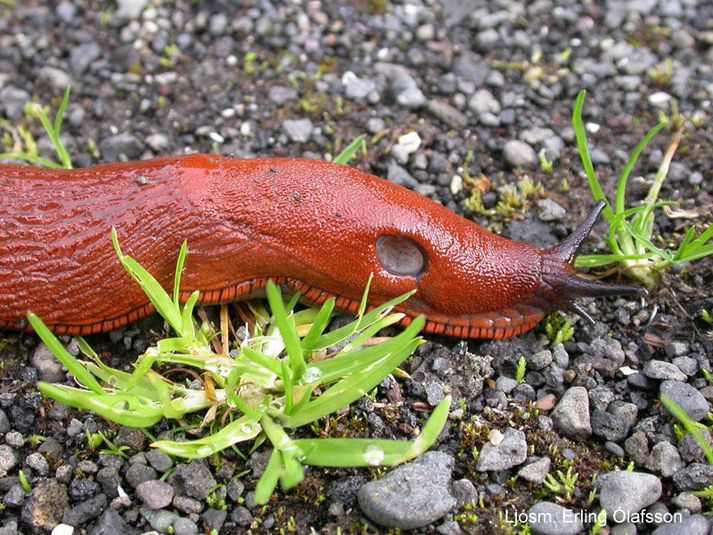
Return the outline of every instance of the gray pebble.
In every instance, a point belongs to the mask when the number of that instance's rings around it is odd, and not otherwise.
[[[178,494],[195,498],[203,501],[217,484],[207,465],[200,461],[193,461],[187,464],[179,465],[174,472],[169,478],[169,482],[173,485]]]
[[[654,475],[640,472],[618,471],[607,473],[597,478],[595,484],[599,491],[599,500],[602,507],[607,510],[610,516],[615,514],[629,516],[656,502],[661,495],[662,491],[661,481]]]
[[[169,145],[169,138],[164,134],[160,133],[156,133],[148,136],[145,141],[148,146],[154,151],[158,153],[163,152],[168,149]]]
[[[658,360],[649,360],[644,366],[642,373],[651,379],[662,380],[687,381],[687,377],[680,369],[673,364],[669,362]]]
[[[689,350],[688,345],[684,342],[673,341],[666,344],[665,349],[667,356],[671,357],[675,357],[682,356],[688,353]]]
[[[488,89],[478,89],[471,97],[468,102],[468,106],[470,110],[479,115],[485,113],[497,114],[501,112],[501,107],[500,103]]]
[[[703,515],[695,514],[697,515],[684,516],[680,522],[674,522],[660,526],[653,532],[653,535],[678,535],[682,534],[691,535],[707,535],[710,531],[710,524],[707,518]]]
[[[178,518],[173,524],[174,531],[174,535],[197,535],[199,530],[197,525],[194,522],[187,518]]]
[[[684,491],[679,494],[672,499],[672,504],[681,509],[686,509],[693,514],[701,512],[702,508],[702,504],[701,499],[697,496],[689,492]]]
[[[158,472],[163,473],[169,470],[173,465],[173,461],[169,456],[162,452],[158,450],[153,449],[145,453],[145,457],[149,464]]]
[[[645,467],[649,470],[660,473],[662,477],[670,477],[684,467],[684,463],[682,461],[678,451],[670,442],[662,441],[657,443],[652,447],[651,452],[646,462]]]
[[[589,408],[589,400],[587,391],[584,387],[578,386],[570,388],[566,391],[553,411],[551,415],[556,429],[560,432],[568,437],[575,439],[581,439],[589,437],[592,433]]]
[[[26,501],[21,514],[22,522],[34,531],[46,530],[48,531],[52,529],[61,522],[64,514],[69,508],[69,496],[65,486],[52,479],[47,479],[39,482],[32,490]]]
[[[394,161],[391,161],[387,168],[387,179],[392,182],[399,185],[413,189],[418,185],[418,181],[409,174],[407,170]]]
[[[16,451],[11,447],[7,445],[0,445],[0,478],[4,477],[17,465],[18,461],[18,456]]]
[[[99,45],[95,41],[90,41],[73,48],[70,57],[70,64],[73,74],[79,77],[87,70],[90,64],[101,56],[102,51]]]
[[[343,80],[345,87],[345,93],[346,97],[353,100],[362,101],[366,99],[372,91],[376,91],[376,85],[374,81],[368,78],[360,78],[355,75],[350,76],[345,76]]]
[[[38,74],[39,79],[50,85],[55,90],[59,92],[64,92],[68,86],[73,85],[71,76],[64,71],[58,68],[46,65],[41,68]]]
[[[204,526],[207,530],[219,532],[223,526],[227,517],[227,511],[210,508],[203,513],[202,518]]]
[[[99,494],[88,499],[79,502],[69,510],[64,513],[62,521],[66,524],[77,527],[98,517],[107,507],[107,496],[103,494]]]
[[[535,353],[527,355],[526,357],[528,368],[536,370],[541,370],[548,366],[552,363],[553,357],[551,351],[547,349]]]
[[[26,91],[12,86],[8,86],[1,89],[0,92],[0,111],[4,111],[8,118],[14,122],[23,117],[26,104],[31,101],[31,95]]]
[[[136,463],[129,467],[126,473],[126,479],[133,488],[137,488],[141,483],[157,479],[158,474],[154,469],[144,464]]]
[[[456,501],[448,489],[454,460],[448,454],[432,450],[419,458],[390,472],[380,480],[367,483],[359,489],[358,498],[361,509],[371,520],[383,526],[404,529],[413,529],[427,525],[439,519],[456,505]]]
[[[64,381],[67,373],[64,367],[44,343],[40,343],[33,352],[30,360],[33,367],[37,370],[40,380],[52,383],[56,383]]]
[[[566,215],[566,210],[558,204],[550,199],[542,199],[537,201],[538,213],[538,218],[542,221],[546,222],[563,220]]]
[[[193,498],[182,496],[175,496],[173,502],[173,506],[180,511],[189,514],[197,514],[201,512],[204,507],[202,502]]]
[[[531,518],[530,522],[530,526],[533,532],[538,535],[575,535],[584,530],[583,524],[573,511],[562,506],[551,502],[542,501],[535,504],[528,510],[528,517]]]
[[[268,92],[268,98],[270,101],[278,106],[281,106],[297,98],[298,95],[297,90],[292,87],[288,86],[281,86],[277,85],[275,86],[271,86]]]
[[[230,516],[232,521],[236,524],[241,527],[245,527],[249,526],[252,521],[253,517],[251,513],[247,508],[242,506],[239,506],[234,508],[231,512]]]
[[[604,437],[609,441],[618,442],[624,439],[628,433],[630,427],[623,418],[600,409],[595,409],[591,416],[591,425],[593,434]]]
[[[133,160],[138,159],[144,149],[144,144],[134,135],[127,133],[122,133],[103,139],[99,144],[99,148],[101,152],[103,161],[112,162],[123,160]]]
[[[698,463],[692,463],[685,468],[676,472],[673,476],[674,483],[679,490],[699,490],[713,484],[713,465]]]
[[[526,143],[519,140],[511,140],[505,143],[503,150],[503,155],[506,162],[513,167],[519,167],[532,168],[536,167],[538,161],[537,156],[533,148]]]
[[[283,121],[282,129],[290,140],[297,143],[306,143],[310,138],[313,132],[314,128],[312,121],[307,118],[302,119],[290,120]]]
[[[119,21],[131,20],[139,18],[149,0],[117,0],[117,6],[118,8],[114,15]]]
[[[534,460],[518,470],[518,476],[531,483],[540,484],[545,480],[550,469],[551,461],[549,457],[542,457],[542,458]]]
[[[687,383],[671,380],[666,380],[661,383],[659,392],[660,396],[666,396],[679,406],[687,415],[697,422],[707,416],[710,411],[710,405],[699,391]]]
[[[174,491],[172,486],[165,482],[157,480],[150,480],[140,483],[136,488],[136,494],[147,507],[151,509],[161,509],[168,506],[172,502],[174,495]]]
[[[27,456],[25,460],[25,464],[29,467],[33,469],[38,475],[43,476],[47,476],[49,472],[49,464],[47,460],[41,453],[35,452]]]
[[[523,463],[527,457],[527,444],[524,432],[513,428],[507,428],[503,434],[502,441],[496,445],[491,442],[486,442],[482,447],[476,467],[479,472],[488,471],[496,471],[508,469]]]
[[[143,507],[139,509],[141,515],[151,526],[151,527],[160,533],[168,533],[176,521],[180,518],[177,514],[163,510],[154,510]]]

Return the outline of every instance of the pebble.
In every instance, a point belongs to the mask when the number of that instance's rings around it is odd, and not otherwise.
[[[584,387],[576,386],[568,389],[564,394],[555,408],[551,413],[551,417],[557,430],[566,436],[577,440],[589,437],[592,433],[589,408],[589,399],[587,391]]]
[[[102,513],[93,529],[90,531],[90,535],[115,535],[119,534],[126,535],[135,535],[139,533],[139,531],[129,526],[117,511],[109,508]]]
[[[476,468],[479,472],[505,470],[521,464],[527,459],[527,444],[524,432],[513,428],[508,428],[502,435],[502,440],[495,444],[491,441],[484,444],[481,449]]]
[[[136,488],[136,493],[140,500],[150,509],[161,509],[171,504],[174,496],[174,491],[172,486],[165,482],[158,480],[151,480],[140,483]]]
[[[604,437],[608,440],[615,442],[621,441],[627,436],[630,426],[624,419],[617,415],[596,408],[592,413],[591,418],[591,426],[593,434]]]
[[[392,154],[398,163],[402,165],[406,164],[408,162],[409,156],[417,151],[421,145],[421,139],[418,133],[414,131],[409,132],[409,133],[402,135],[398,138],[397,143],[392,146]]]
[[[640,511],[658,500],[662,493],[662,483],[656,476],[646,473],[622,470],[603,474],[597,478],[595,485],[599,490],[599,501],[602,507],[607,510],[610,516],[614,515],[629,516]]]
[[[430,451],[419,458],[390,472],[380,480],[367,483],[359,489],[358,500],[362,511],[374,522],[384,527],[404,529],[413,529],[427,525],[439,519],[456,506],[456,500],[450,493],[448,488],[454,461],[452,457],[442,452]]]
[[[529,482],[536,484],[541,484],[546,478],[550,468],[551,462],[550,457],[543,457],[539,459],[533,459],[533,462],[528,463],[518,471],[518,476]]]
[[[117,5],[118,9],[113,16],[120,21],[138,19],[148,2],[148,0],[117,0]]]
[[[144,144],[135,135],[128,133],[122,133],[103,139],[99,144],[99,149],[102,155],[102,160],[106,162],[128,161],[138,159],[144,149]]]
[[[194,522],[187,518],[179,518],[174,521],[173,525],[174,535],[197,535],[199,531],[198,526]]]
[[[200,461],[193,461],[189,463],[177,466],[174,472],[169,478],[169,482],[174,488],[177,494],[194,498],[201,500],[205,500],[210,493],[215,487],[217,483],[206,464]]]
[[[566,214],[566,210],[558,204],[550,199],[542,199],[537,201],[538,213],[538,218],[542,221],[547,222],[564,220]]]
[[[84,74],[92,62],[101,57],[102,51],[98,43],[91,41],[73,48],[70,57],[70,64],[73,74],[78,77]]]
[[[143,507],[139,510],[141,515],[151,526],[154,529],[160,533],[169,533],[169,531],[180,517],[176,514],[165,510],[154,510]]]
[[[18,463],[18,456],[16,451],[11,447],[7,445],[0,445],[0,478],[5,477]]]
[[[387,179],[390,181],[402,186],[413,189],[419,184],[416,179],[411,176],[406,169],[394,161],[391,161],[387,168]]]
[[[500,113],[501,109],[500,103],[488,89],[478,89],[471,97],[468,102],[469,109],[478,115],[486,113],[490,113],[496,115]]]
[[[137,488],[142,483],[148,481],[157,479],[158,474],[154,469],[144,464],[136,463],[129,467],[126,473],[126,480],[133,488]]]
[[[145,453],[145,457],[147,461],[157,472],[162,473],[167,471],[173,466],[173,462],[171,457],[160,451],[155,449],[153,449]]]
[[[236,524],[241,527],[246,527],[250,525],[253,519],[251,512],[247,508],[242,506],[239,506],[234,508],[231,512],[230,516],[232,521]]]
[[[424,105],[427,99],[417,84],[416,79],[405,73],[401,73],[396,76],[392,82],[391,87],[392,93],[397,104],[408,109],[415,109]]]
[[[679,490],[686,491],[692,491],[699,490],[713,484],[713,465],[698,463],[692,463],[685,468],[678,471],[672,477],[675,485]]]
[[[666,396],[669,398],[692,419],[697,422],[707,416],[710,411],[710,405],[699,391],[690,385],[686,383],[673,380],[666,380],[661,383],[659,392],[660,396]]]
[[[106,509],[108,500],[105,494],[99,494],[88,499],[81,501],[63,514],[63,522],[72,526],[80,526],[95,519]]]
[[[268,93],[268,99],[277,106],[282,106],[294,100],[298,97],[298,92],[294,87],[276,85],[269,88]]]
[[[37,370],[40,380],[52,383],[59,383],[65,380],[67,371],[47,346],[43,343],[39,343],[33,352],[30,361],[33,367]]]
[[[649,470],[660,473],[662,477],[670,477],[683,468],[684,464],[678,451],[670,442],[662,441],[657,443],[652,447],[651,452],[644,466]]]
[[[538,161],[535,150],[528,144],[519,140],[510,140],[505,143],[503,150],[503,155],[505,160],[510,166],[514,167],[535,168]]]
[[[311,138],[314,128],[314,126],[311,120],[307,118],[301,119],[289,120],[283,121],[282,128],[287,136],[292,142],[299,143],[306,143]]]
[[[27,91],[11,86],[6,86],[0,90],[0,111],[4,111],[4,113],[11,121],[15,122],[23,117],[26,104],[31,101],[31,96]]]
[[[671,358],[673,358],[685,355],[690,351],[687,343],[683,342],[673,341],[666,344],[665,349],[666,354]]]
[[[553,360],[552,352],[547,349],[540,351],[526,356],[527,364],[528,369],[541,370],[545,368],[551,364]]]
[[[643,374],[652,379],[659,380],[687,381],[687,376],[676,366],[669,362],[658,360],[649,360],[644,366],[642,372]]]
[[[701,499],[697,496],[689,492],[684,491],[679,494],[672,499],[672,504],[681,509],[686,509],[690,512],[695,514],[701,512],[702,508],[702,504]]]
[[[366,100],[370,93],[376,90],[376,83],[372,80],[368,78],[360,78],[350,71],[348,71],[343,75],[341,80],[345,90],[345,96],[350,99],[358,101]]]
[[[467,126],[468,122],[466,115],[443,100],[437,99],[433,99],[428,101],[426,110],[449,127],[457,130],[461,130]]]
[[[532,532],[538,535],[576,535],[585,529],[580,519],[575,514],[575,512],[560,505],[550,502],[542,501],[536,503],[529,509],[528,514],[529,522]]]
[[[41,453],[36,452],[27,456],[25,460],[25,464],[29,467],[33,469],[39,476],[47,476],[49,472],[49,464],[47,460]]]
[[[34,531],[45,530],[49,531],[62,521],[65,511],[69,509],[69,496],[65,486],[51,479],[39,481],[32,490],[27,498],[21,514],[22,522],[28,526]]]
[[[682,534],[689,535],[708,535],[711,528],[708,520],[704,515],[696,514],[697,515],[684,516],[680,522],[674,522],[659,526],[653,531],[653,535],[678,535]]]

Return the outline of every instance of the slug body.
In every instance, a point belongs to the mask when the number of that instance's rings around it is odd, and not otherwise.
[[[368,303],[375,306],[415,288],[416,294],[400,307],[405,323],[422,314],[427,317],[426,332],[473,338],[503,338],[529,331],[541,320],[547,309],[570,307],[577,296],[631,292],[630,288],[588,282],[575,276],[571,261],[596,217],[596,210],[582,228],[560,245],[546,250],[499,237],[418,194],[358,170],[319,161],[280,159],[237,160],[213,155],[193,155],[148,161],[111,164],[76,170],[50,170],[0,164],[0,328],[23,330],[27,311],[36,313],[57,333],[90,334],[118,328],[154,312],[146,297],[122,268],[110,241],[110,228],[115,227],[124,252],[134,257],[167,288],[172,286],[177,253],[183,240],[188,240],[190,250],[181,289],[184,300],[194,290],[200,290],[203,304],[223,303],[257,296],[270,278],[317,304],[335,296],[338,309],[355,312],[370,274],[374,275]]]

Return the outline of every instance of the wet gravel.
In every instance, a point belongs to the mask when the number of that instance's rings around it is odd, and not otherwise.
[[[57,104],[67,84],[73,88],[63,136],[77,166],[198,151],[242,157],[289,156],[329,159],[362,132],[370,136],[369,152],[352,163],[414,190],[506,236],[548,246],[564,238],[592,206],[570,126],[571,109],[578,90],[588,89],[585,111],[594,162],[609,193],[629,153],[662,113],[679,112],[690,120],[661,195],[697,218],[656,218],[662,242],[678,239],[691,222],[710,225],[713,218],[711,101],[713,97],[713,4],[704,0],[615,2],[436,0],[329,2],[228,2],[120,0],[113,4],[62,2],[0,2],[0,126],[11,148],[27,101]],[[254,506],[253,490],[266,461],[264,448],[243,459],[231,453],[213,462],[182,462],[150,450],[145,435],[41,399],[33,385],[37,380],[66,381],[66,373],[34,335],[0,332],[0,535],[20,533],[202,533],[378,531],[388,527],[443,534],[508,532],[510,520],[524,514],[534,533],[573,533],[589,529],[600,509],[607,509],[612,533],[708,533],[710,504],[691,493],[713,484],[713,471],[697,443],[678,429],[657,398],[668,395],[692,418],[707,425],[713,389],[702,372],[711,369],[712,329],[695,317],[699,310],[712,307],[713,264],[707,260],[667,274],[646,302],[617,298],[582,303],[597,325],[588,328],[574,316],[575,335],[564,344],[551,345],[541,331],[501,342],[428,339],[406,367],[411,379],[384,381],[375,401],[359,401],[333,432],[350,434],[349,422],[360,421],[364,436],[410,438],[423,422],[424,410],[450,394],[455,399],[449,422],[433,453],[374,482],[368,471],[307,469],[308,479],[294,492],[279,495],[266,507]],[[113,364],[127,368],[162,326],[155,319],[91,340]],[[466,201],[474,187],[483,187],[482,203],[489,210],[525,177],[542,183],[545,195],[508,217],[474,214]],[[667,148],[664,134],[646,152],[632,177],[630,199],[643,197]],[[86,435],[98,430],[115,437],[125,457],[89,449]],[[569,469],[579,477],[570,496],[542,486],[548,474],[557,481]],[[36,135],[39,153],[51,157],[50,145],[36,124],[23,125]],[[591,251],[604,246],[598,231],[585,247]],[[528,364],[522,381],[514,379],[520,357]],[[170,429],[162,423],[151,432],[159,437]],[[64,339],[71,353],[78,351],[76,340]]]

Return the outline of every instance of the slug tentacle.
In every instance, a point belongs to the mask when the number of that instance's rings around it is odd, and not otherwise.
[[[559,244],[543,251],[542,278],[544,285],[549,287],[546,298],[566,308],[570,308],[588,322],[593,323],[592,318],[588,316],[584,310],[574,302],[576,298],[585,297],[596,297],[630,295],[647,296],[647,289],[640,287],[611,284],[584,278],[576,274],[573,263],[583,242],[589,234],[606,203],[602,200],[594,208],[583,222],[576,228],[574,232]]]

